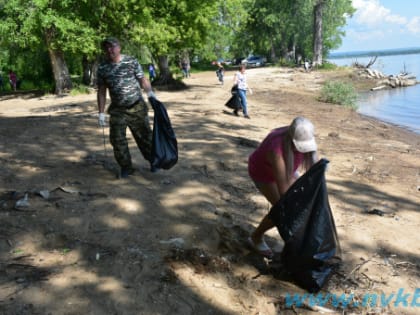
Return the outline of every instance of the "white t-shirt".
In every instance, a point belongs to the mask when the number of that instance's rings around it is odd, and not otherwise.
[[[236,81],[238,85],[238,89],[245,90],[247,90],[246,74],[239,71],[236,74]]]

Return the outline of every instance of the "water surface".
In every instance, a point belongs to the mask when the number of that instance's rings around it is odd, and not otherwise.
[[[420,134],[420,83],[415,86],[385,90],[373,91],[361,94],[358,103],[358,112],[378,119],[387,122],[391,123]],[[405,54],[403,55],[379,56],[374,64],[371,68],[379,71],[386,75],[397,75],[402,72],[406,72],[417,77],[420,82],[420,54]],[[329,59],[329,61],[340,66],[350,66],[354,61],[366,65],[370,61],[372,57],[354,57],[348,58]]]

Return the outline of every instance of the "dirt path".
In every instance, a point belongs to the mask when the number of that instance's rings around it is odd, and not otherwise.
[[[214,72],[194,74],[186,82],[190,88],[181,92],[156,91],[158,98],[166,104],[179,142],[179,162],[172,170],[150,173],[131,137],[130,144],[133,160],[140,172],[126,180],[117,180],[113,172],[116,168],[107,132],[97,127],[95,94],[74,97],[32,96],[3,99],[0,103],[0,265],[0,314],[91,314],[95,315],[116,314],[294,314],[293,310],[284,310],[284,295],[304,292],[285,275],[273,274],[273,267],[243,246],[245,238],[270,207],[250,181],[247,174],[247,156],[272,128],[288,124],[297,115],[306,116],[314,122],[321,155],[330,161],[327,179],[330,203],[334,214],[343,253],[343,264],[322,292],[355,295],[354,301],[361,301],[366,293],[396,294],[400,288],[412,295],[419,286],[420,240],[419,236],[420,136],[369,118],[338,106],[318,102],[316,96],[321,83],[331,74],[316,72],[306,73],[288,69],[263,68],[247,70],[254,94],[249,96],[251,120],[233,116],[223,105],[230,96],[232,72],[226,73],[224,86],[219,85]],[[353,307],[347,313],[370,313],[418,314],[419,307],[397,305],[395,297],[387,308]],[[274,230],[269,232],[268,243],[275,245],[280,242],[278,233]],[[24,197],[26,192],[29,205],[16,208],[16,202]],[[375,209],[384,212],[383,216],[366,214]],[[339,315],[343,310],[326,305]],[[308,314],[312,312],[303,308],[297,312]]]

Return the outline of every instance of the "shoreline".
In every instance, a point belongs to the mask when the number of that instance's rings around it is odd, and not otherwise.
[[[413,130],[406,126],[391,122],[383,120],[379,118],[358,112],[361,116],[367,119],[372,119],[378,122],[379,123],[387,124],[391,127],[394,128],[401,129],[401,131],[404,131],[414,135],[415,136],[420,136],[420,132],[417,132]]]
[[[420,134],[420,130],[417,124],[416,120],[420,121],[420,113],[418,106],[416,105],[419,101],[420,87],[419,82],[420,70],[418,60],[416,57],[420,56],[417,52],[408,56],[397,54],[393,56],[378,56],[378,60],[368,70],[362,72],[364,76],[371,77],[374,81],[376,76],[378,84],[371,88],[377,89],[384,86],[383,91],[377,90],[378,94],[367,94],[371,96],[366,103],[368,112],[373,116],[377,116],[381,120],[382,112],[385,119],[398,125],[402,119],[401,125],[413,129],[416,133]],[[358,61],[351,58],[345,58],[331,61],[339,66],[348,67],[353,62]],[[358,60],[362,64],[367,64],[369,61],[369,57]],[[409,85],[405,87],[399,87],[402,85]],[[403,119],[407,119],[407,125]],[[360,103],[363,107],[363,102]]]
[[[375,118],[381,121],[389,123],[393,125],[413,132],[420,135],[420,127],[413,123],[413,120],[418,117],[420,122],[420,117],[418,113],[414,112],[418,116],[411,117],[406,113],[415,110],[410,106],[404,104],[405,101],[411,104],[411,98],[407,99],[407,94],[414,96],[416,91],[420,91],[420,85],[415,86],[397,87],[388,91],[364,91],[358,92],[361,97],[357,111],[358,112],[365,116]],[[398,113],[395,107],[402,107],[402,110]],[[399,95],[404,95],[403,97],[399,99]],[[389,93],[395,93],[395,95],[389,95]],[[373,102],[374,105],[369,105]],[[379,93],[378,96],[374,94]],[[387,93],[384,95],[381,93]],[[386,116],[383,118],[380,116]]]

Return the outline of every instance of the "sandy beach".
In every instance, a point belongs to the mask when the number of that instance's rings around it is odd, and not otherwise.
[[[61,97],[23,94],[0,97],[0,265],[0,314],[102,315],[163,314],[316,314],[317,309],[306,305],[294,308],[286,307],[284,298],[287,294],[304,293],[285,273],[247,248],[245,240],[269,208],[269,204],[254,186],[247,174],[247,157],[271,129],[289,124],[295,116],[305,116],[314,123],[320,156],[330,161],[326,176],[330,204],[334,217],[342,251],[342,263],[321,292],[326,293],[353,295],[352,302],[362,302],[367,293],[395,295],[387,305],[351,305],[344,309],[327,303],[323,307],[336,314],[419,314],[420,300],[412,301],[420,284],[420,136],[392,125],[363,116],[349,109],[318,101],[319,91],[323,82],[342,78],[363,84],[350,73],[315,71],[307,73],[297,69],[267,67],[247,70],[249,84],[254,93],[248,96],[250,120],[235,116],[224,105],[229,98],[233,72],[226,72],[224,85],[220,85],[214,72],[193,73],[185,82],[188,90],[173,92],[157,90],[156,97],[165,104],[178,140],[179,162],[170,170],[151,173],[128,130],[132,160],[138,171],[128,179],[116,180],[116,167],[108,137],[109,132],[97,126],[96,94]],[[267,243],[280,251],[282,242],[275,228],[267,234]],[[409,296],[407,306],[396,298],[400,289]]]

